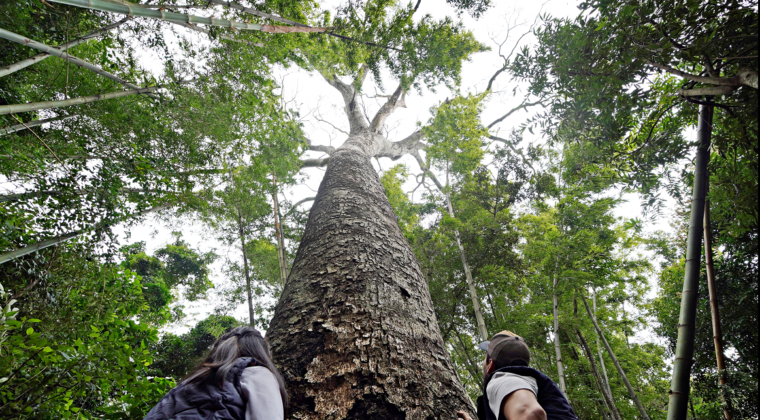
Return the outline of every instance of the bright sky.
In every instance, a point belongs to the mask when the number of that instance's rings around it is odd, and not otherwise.
[[[539,13],[548,13],[557,17],[575,17],[578,13],[575,2],[559,0],[529,2],[497,0],[493,9],[477,21],[466,15],[461,16],[465,26],[474,32],[477,39],[491,47],[492,51],[478,54],[463,67],[462,92],[482,92],[490,78],[503,62],[498,53],[498,43],[505,42],[501,52],[507,56],[521,35],[527,32]],[[347,130],[348,124],[342,110],[343,105],[341,96],[319,76],[296,68],[276,70],[277,78],[282,81],[283,97],[290,107],[299,110],[307,136],[316,144],[339,146],[347,136],[339,130]],[[184,240],[204,251],[213,250],[222,257],[213,266],[213,281],[223,282],[221,270],[224,258],[239,260],[240,248],[229,248],[215,240],[212,233],[199,224],[186,219],[171,227],[150,218],[141,224],[130,227],[128,237],[124,228],[117,229],[124,244],[142,240],[146,242],[149,253],[173,241],[172,230],[182,231]],[[430,115],[429,109],[454,94],[443,86],[436,92],[410,93],[406,100],[407,108],[397,110],[386,124],[389,140],[399,140],[414,132],[418,122],[426,122]],[[496,81],[494,92],[483,111],[483,121],[486,125],[521,103],[524,87],[509,79],[507,74],[502,74]],[[284,192],[285,197],[292,202],[315,195],[324,169],[311,168],[301,171],[309,179],[303,184]],[[213,299],[187,304],[185,311],[188,315],[185,326],[172,328],[172,332],[179,333],[185,331],[212,311],[217,302]],[[443,0],[423,0],[418,15],[428,13],[436,17],[457,16]],[[627,204],[616,210],[616,215],[628,218],[642,217],[638,198],[629,195]],[[503,135],[522,122],[530,113],[518,112],[497,126]],[[376,169],[386,170],[397,163],[404,163],[414,173],[420,172],[416,163],[410,156],[395,162],[385,159],[380,159],[380,167],[375,163]],[[381,102],[367,98],[365,105],[370,116],[380,107]],[[662,220],[656,225],[647,225],[645,230],[669,229],[667,220]],[[239,320],[247,317],[247,309],[242,304],[233,313]],[[392,80],[385,79],[386,95],[396,88]],[[531,45],[535,40],[530,34],[522,38],[520,45]],[[532,136],[525,131],[526,142],[542,142],[538,136]],[[365,93],[374,94],[376,86],[368,84]],[[304,158],[320,157],[318,153],[308,151]],[[410,190],[415,186],[411,182],[405,186]],[[512,95],[513,88],[517,88],[517,96]],[[323,4],[323,8],[334,10],[334,8]]]

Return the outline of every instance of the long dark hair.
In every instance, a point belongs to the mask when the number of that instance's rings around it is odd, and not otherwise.
[[[237,359],[243,357],[252,357],[265,366],[275,377],[278,383],[285,413],[287,413],[289,399],[282,377],[273,363],[267,339],[263,337],[259,331],[251,327],[237,327],[220,336],[212,346],[208,354],[201,364],[190,374],[185,382],[189,384],[213,384],[220,387],[224,385],[227,375],[234,365]]]

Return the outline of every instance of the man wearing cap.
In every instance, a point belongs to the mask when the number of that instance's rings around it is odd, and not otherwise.
[[[481,343],[479,347],[486,352],[484,367],[484,392],[478,399],[478,420],[578,420],[567,400],[555,383],[548,377],[539,371],[529,367],[530,353],[528,346],[522,338],[511,332],[505,330],[493,336],[492,340]],[[466,420],[471,420],[467,414],[460,411],[457,415]]]

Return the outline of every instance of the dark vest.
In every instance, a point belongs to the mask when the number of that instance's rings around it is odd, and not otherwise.
[[[173,389],[159,401],[157,405],[145,416],[144,420],[245,420],[246,403],[240,385],[240,377],[245,367],[262,365],[252,357],[239,358],[228,374],[224,384],[221,388],[212,384],[203,385],[182,383]]]
[[[499,372],[508,372],[523,376],[529,376],[535,378],[537,382],[538,390],[537,400],[539,404],[545,411],[547,416],[547,420],[578,420],[578,419],[568,401],[554,382],[547,376],[539,371],[529,367],[521,366],[508,366],[497,370],[490,374],[486,379],[484,384],[483,393],[477,400],[477,412],[479,420],[504,420],[503,413],[493,413],[490,408],[486,389],[494,373]]]

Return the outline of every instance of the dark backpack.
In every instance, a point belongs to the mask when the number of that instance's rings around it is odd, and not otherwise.
[[[503,413],[493,413],[490,408],[486,390],[489,383],[495,372],[508,372],[523,376],[529,376],[536,379],[538,387],[537,401],[547,414],[547,420],[578,420],[578,419],[568,401],[554,382],[547,376],[539,371],[529,367],[521,366],[509,366],[498,369],[490,374],[486,379],[484,384],[483,393],[477,400],[477,412],[479,420],[500,420],[504,419]]]
[[[189,384],[185,381],[167,393],[149,413],[143,419],[145,420],[245,420],[246,403],[240,385],[240,377],[244,369],[250,366],[257,366],[261,365],[251,357],[239,358],[228,374],[222,388],[212,384]]]

